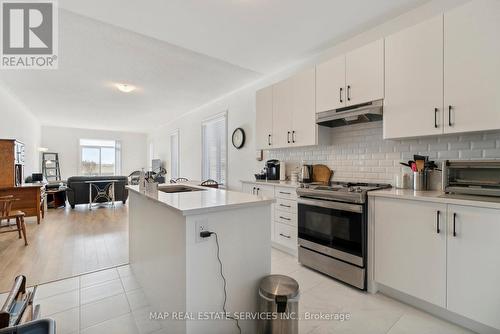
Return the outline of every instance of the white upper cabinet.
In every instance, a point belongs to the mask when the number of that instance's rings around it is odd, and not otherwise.
[[[292,145],[292,124],[293,101],[294,82],[293,77],[277,83],[273,86],[273,147],[287,147]]]
[[[272,86],[259,90],[256,94],[256,147],[259,149],[267,149],[272,148],[273,136],[273,87]]]
[[[345,73],[346,69],[345,62],[345,55],[342,55],[319,65],[316,68],[316,112],[321,112],[341,108],[346,106],[346,94]]]
[[[498,291],[498,284],[500,280],[500,262],[498,257],[500,250],[499,236],[500,232],[500,210],[451,205],[449,209],[448,240],[448,258],[447,306],[449,310],[500,330],[500,295]]]
[[[481,0],[469,2],[444,14],[444,78],[445,86],[444,97],[446,110],[445,117],[445,133],[500,129],[500,44],[499,40],[500,32],[500,0]]]
[[[375,202],[375,210],[374,214],[375,226],[375,281],[442,307],[446,307],[446,204],[407,201],[376,197]]]
[[[373,101],[384,98],[384,40],[378,40],[369,44],[352,51],[345,55],[339,56],[317,66],[316,69],[316,112],[321,112]]]
[[[442,15],[406,29],[390,36],[385,39],[385,78],[384,121],[384,138],[399,138],[443,134],[444,110],[443,112],[443,19]]]
[[[381,39],[354,50],[346,54],[346,105],[349,106],[368,102],[384,98],[384,40]]]
[[[293,86],[293,100],[292,123],[292,146],[304,146],[317,144],[317,131],[315,105],[315,69],[313,68],[301,72],[293,77],[292,76]]]
[[[315,117],[315,70],[313,68],[301,72],[287,79],[277,83],[273,87],[272,110],[273,114],[272,125],[272,148],[296,146],[304,146],[317,144],[317,127]]]

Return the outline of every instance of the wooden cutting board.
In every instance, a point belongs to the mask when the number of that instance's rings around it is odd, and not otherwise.
[[[333,173],[331,169],[325,165],[319,164],[316,165],[313,165],[312,180],[312,182],[319,182],[324,184],[328,184],[330,180]]]

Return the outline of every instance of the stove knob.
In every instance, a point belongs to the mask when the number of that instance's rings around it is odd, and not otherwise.
[[[352,187],[348,187],[347,191],[350,192],[354,192],[355,189]]]
[[[356,192],[360,193],[364,190],[362,190],[361,187],[357,187]]]

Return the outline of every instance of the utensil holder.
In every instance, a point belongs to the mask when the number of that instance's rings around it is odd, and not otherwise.
[[[425,172],[414,172],[413,175],[413,189],[416,191],[420,191],[427,190],[427,173]]]

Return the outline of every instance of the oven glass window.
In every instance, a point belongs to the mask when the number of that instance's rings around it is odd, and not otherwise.
[[[333,248],[356,255],[362,256],[362,214],[351,212],[312,206],[303,204],[299,204],[299,238],[307,240],[325,246]]]

